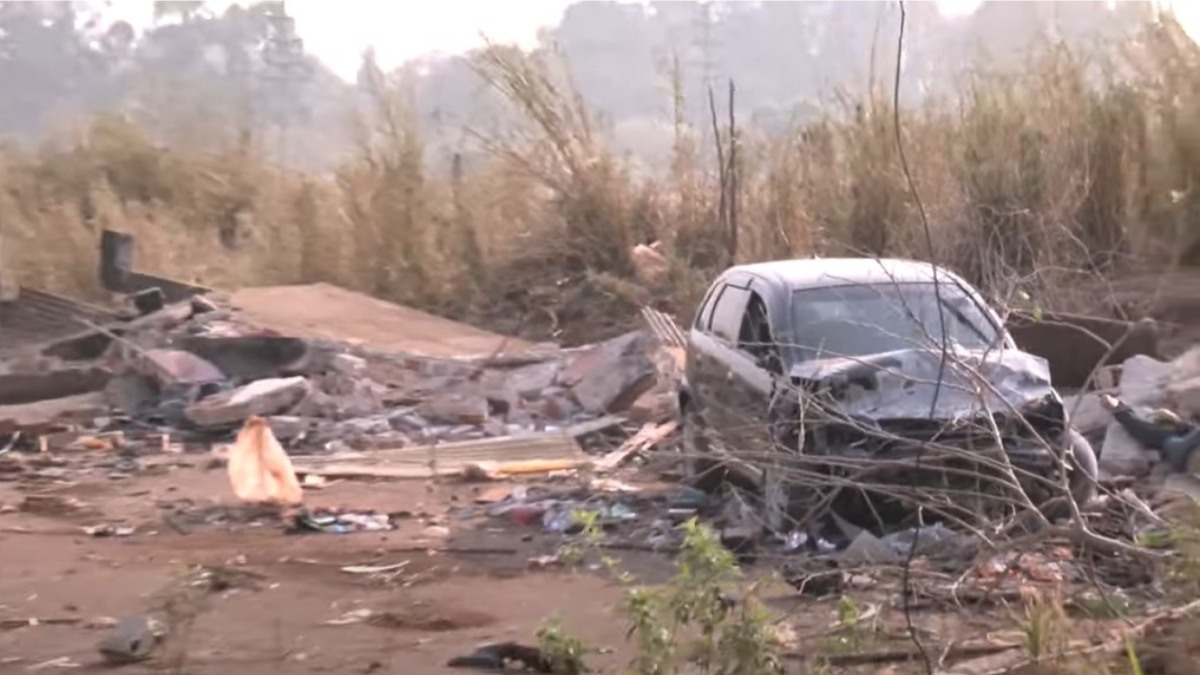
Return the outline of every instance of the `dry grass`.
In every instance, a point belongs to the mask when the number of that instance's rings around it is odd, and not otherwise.
[[[676,157],[669,174],[639,179],[606,146],[602,132],[553,57],[532,58],[499,46],[482,54],[476,65],[516,114],[508,134],[473,134],[486,159],[453,159],[450,175],[433,175],[402,81],[375,82],[373,107],[360,115],[360,151],[329,178],[282,170],[263,160],[265,140],[248,133],[205,134],[203,147],[189,141],[158,146],[144,131],[117,117],[100,117],[35,152],[0,150],[0,266],[23,283],[75,294],[96,295],[95,250],[103,227],[133,232],[139,239],[139,268],[219,286],[323,280],[527,335],[577,340],[634,318],[634,303],[653,301],[688,312],[698,283],[728,256],[717,215],[716,167],[697,130],[676,121]],[[1072,305],[1063,280],[1200,261],[1200,194],[1195,188],[1200,162],[1200,53],[1174,23],[1149,26],[1139,41],[1088,57],[1048,44],[1019,77],[977,70],[963,79],[957,98],[902,112],[916,182],[930,211],[939,259],[1003,298],[1019,283],[1050,307]],[[916,214],[898,164],[888,96],[846,102],[824,120],[772,138],[741,132],[738,260],[850,252],[926,257]],[[667,287],[647,290],[633,282],[630,246],[651,235],[662,239],[675,264]]]

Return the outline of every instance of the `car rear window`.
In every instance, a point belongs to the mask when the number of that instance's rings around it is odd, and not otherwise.
[[[941,341],[937,296],[933,282],[854,285],[798,290],[793,293],[792,312],[796,341],[805,359],[819,356],[860,356],[921,347],[940,347]],[[970,349],[985,349],[998,346],[1003,335],[976,300],[956,285],[943,282],[939,286],[949,342]]]

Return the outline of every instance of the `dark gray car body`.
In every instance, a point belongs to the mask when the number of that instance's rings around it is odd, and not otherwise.
[[[679,402],[688,431],[703,434],[706,450],[755,480],[770,453],[794,451],[797,440],[779,432],[814,383],[837,388],[839,412],[872,425],[921,430],[923,421],[937,424],[941,436],[957,420],[1013,411],[1037,413],[1051,435],[1070,433],[1061,400],[1051,383],[1047,361],[1018,350],[999,317],[974,288],[952,272],[913,260],[843,259],[788,260],[731,267],[713,282],[688,329],[685,375]],[[798,291],[860,287],[887,287],[903,298],[907,288],[933,288],[936,273],[937,288],[952,289],[960,301],[968,298],[995,336],[988,349],[963,349],[951,344],[946,353],[931,345],[844,357],[813,353],[797,333],[805,324],[796,314],[804,302]],[[1044,471],[1045,448],[1015,442],[1006,451],[1024,454],[1033,471]],[[757,329],[751,326],[764,308],[766,316]],[[746,340],[749,333],[762,340]],[[718,436],[720,448],[711,447]]]

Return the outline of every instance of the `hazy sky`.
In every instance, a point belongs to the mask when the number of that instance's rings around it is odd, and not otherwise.
[[[362,51],[369,46],[374,46],[381,66],[388,68],[430,52],[462,52],[481,45],[481,33],[498,42],[514,42],[527,46],[533,43],[539,28],[557,23],[569,0],[324,0],[286,0],[287,11],[295,17],[298,31],[304,38],[306,48],[343,77],[354,78]],[[147,25],[152,18],[152,2],[144,0],[113,0],[113,10],[135,24]],[[1157,0],[1157,4],[1173,6],[1180,20],[1193,36],[1200,34],[1192,28],[1200,28],[1200,3],[1196,0]],[[980,4],[979,0],[938,0],[939,8],[948,16],[969,14]],[[228,6],[228,2],[209,2],[215,6]]]

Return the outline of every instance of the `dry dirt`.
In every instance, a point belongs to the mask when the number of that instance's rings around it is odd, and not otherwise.
[[[498,353],[514,353],[527,350],[531,345],[521,340],[502,336],[410,308],[390,303],[327,284],[319,283],[303,286],[254,287],[237,290],[229,295],[230,304],[241,311],[253,324],[292,336],[325,339],[356,343],[382,351],[411,353],[442,357],[463,356],[485,356]]]
[[[551,616],[560,615],[569,628],[595,645],[623,646],[623,629],[612,613],[621,594],[615,585],[585,572],[526,570],[527,558],[539,552],[516,536],[473,532],[466,543],[449,542],[449,546],[513,550],[496,554],[429,552],[415,549],[447,543],[425,532],[428,520],[419,514],[438,514],[455,495],[421,481],[341,482],[311,493],[311,506],[347,506],[417,514],[397,531],[379,533],[286,535],[276,525],[169,526],[163,505],[192,502],[192,511],[234,502],[223,471],[181,467],[164,475],[113,480],[100,475],[61,485],[0,484],[0,504],[17,508],[29,494],[41,493],[79,500],[73,510],[43,515],[5,508],[0,524],[0,621],[39,619],[44,625],[0,628],[0,672],[20,672],[58,658],[82,665],[75,672],[101,670],[96,644],[106,631],[97,625],[105,618],[142,613],[149,595],[169,585],[173,574],[183,565],[228,565],[263,575],[258,590],[238,589],[214,597],[188,642],[187,673],[452,673],[443,663],[481,642],[503,640],[534,641],[534,632]],[[343,566],[392,564],[410,561],[400,578],[390,584],[340,570]],[[132,536],[96,538],[83,533],[82,527],[112,522],[138,528]],[[360,608],[382,613],[372,624],[324,625]],[[623,650],[595,659],[596,665],[613,673]],[[122,667],[125,673],[156,672],[149,664]],[[65,618],[75,625],[46,625]]]

